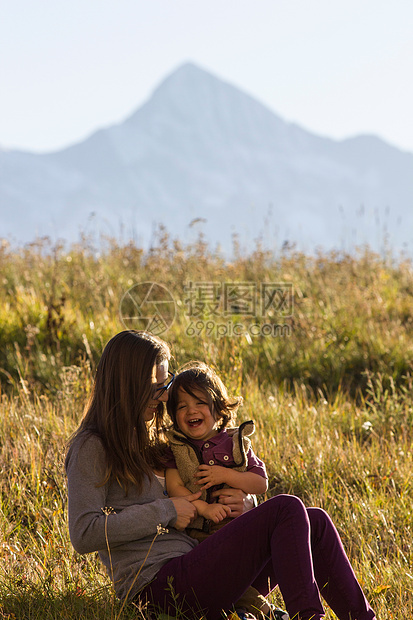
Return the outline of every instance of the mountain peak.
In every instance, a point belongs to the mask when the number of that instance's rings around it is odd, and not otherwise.
[[[214,75],[208,71],[191,62],[186,62],[168,75],[154,91],[150,99],[128,119],[128,124],[131,129],[141,124],[142,120],[146,123],[155,121],[161,125],[165,123],[201,129],[203,134],[208,133],[208,128],[212,130],[211,136],[217,131],[223,134],[259,134],[262,127],[267,127],[273,135],[285,133],[287,124],[272,111],[245,92]]]
[[[154,91],[151,100],[152,103],[158,99],[162,99],[169,105],[174,98],[178,101],[180,106],[188,107],[184,103],[189,96],[191,99],[190,103],[192,107],[195,102],[192,98],[196,97],[198,105],[211,100],[212,93],[215,94],[220,91],[236,91],[241,94],[235,87],[231,86],[214,75],[191,62],[187,62],[180,66],[166,77]]]
[[[191,61],[187,61],[179,66],[168,74],[164,80],[164,82],[173,77],[185,76],[189,76],[193,78],[197,76],[202,77],[208,76],[213,77],[212,73]]]
[[[208,82],[218,82],[225,83],[207,70],[192,62],[188,61],[171,72],[161,83],[155,90],[154,93],[168,85],[172,84],[178,88],[187,85],[192,85],[197,82],[200,83]]]

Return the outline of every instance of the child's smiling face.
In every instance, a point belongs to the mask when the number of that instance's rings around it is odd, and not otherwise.
[[[209,407],[207,396],[204,392],[197,390],[193,390],[194,397],[179,387],[176,411],[176,421],[179,428],[184,434],[190,438],[204,441],[216,435],[218,431],[216,429],[216,421]]]

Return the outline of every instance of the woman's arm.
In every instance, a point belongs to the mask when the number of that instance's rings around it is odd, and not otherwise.
[[[70,538],[75,549],[80,553],[86,553],[106,549],[108,542],[111,546],[146,537],[154,536],[157,531],[157,526],[167,527],[174,524],[178,516],[174,503],[169,499],[154,499],[145,504],[131,503],[116,514],[108,514],[113,507],[108,506],[107,494],[108,486],[98,486],[104,477],[104,447],[96,436],[85,439],[80,445],[81,439],[71,448],[66,463],[66,468],[68,479],[68,509]]]
[[[230,508],[230,515],[232,519],[254,508],[257,504],[255,495],[245,494],[242,490],[228,487],[218,490],[212,492],[212,497],[217,499],[217,502]]]

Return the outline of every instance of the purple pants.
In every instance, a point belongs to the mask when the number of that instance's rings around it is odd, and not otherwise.
[[[205,540],[187,554],[173,559],[164,565],[153,582],[142,591],[142,596],[172,615],[176,606],[169,594],[168,579],[172,578],[172,586],[185,613],[198,612],[203,610],[208,620],[219,620],[222,610],[230,610],[233,603],[239,599],[248,586],[253,585],[264,597],[278,584],[290,617],[302,620],[319,620],[325,614],[320,600],[320,592],[340,620],[374,620],[375,616],[364,595],[351,567],[338,534],[327,513],[318,508],[306,508],[298,497],[288,495],[279,495],[240,516]]]

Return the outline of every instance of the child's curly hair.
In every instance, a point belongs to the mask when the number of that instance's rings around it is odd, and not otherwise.
[[[242,397],[229,397],[227,390],[222,381],[214,370],[204,363],[199,361],[194,361],[188,363],[181,368],[176,376],[170,389],[167,404],[167,410],[175,429],[179,430],[176,418],[176,413],[178,401],[178,389],[181,388],[193,397],[198,398],[194,391],[196,391],[204,393],[211,412],[216,421],[220,421],[218,431],[223,430],[230,422],[234,421],[236,412],[243,401]]]

